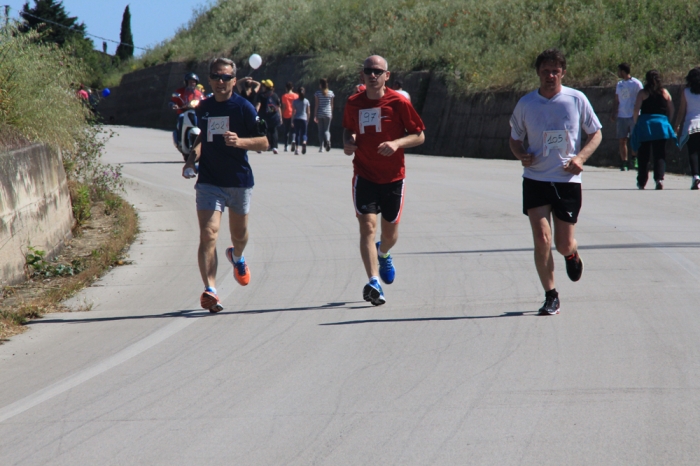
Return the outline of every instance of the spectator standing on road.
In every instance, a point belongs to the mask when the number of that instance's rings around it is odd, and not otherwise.
[[[248,239],[247,225],[254,178],[248,159],[247,150],[263,150],[267,145],[264,127],[251,104],[241,96],[234,94],[236,68],[234,62],[225,58],[215,58],[210,65],[209,84],[213,90],[214,98],[205,100],[197,107],[198,125],[201,131],[183,168],[183,177],[188,178],[194,177],[195,162],[199,159],[199,172],[196,185],[196,204],[200,233],[198,263],[205,289],[200,298],[201,306],[213,313],[223,310],[215,286],[217,267],[216,243],[223,211],[229,207],[229,228],[233,245],[226,250],[226,256],[233,265],[235,281],[244,286],[250,282],[250,272],[243,255]]]
[[[597,148],[602,140],[601,125],[585,95],[581,92],[562,85],[562,79],[566,73],[566,58],[558,49],[547,49],[537,57],[535,66],[540,82],[540,88],[527,94],[518,101],[510,121],[511,133],[509,142],[511,150],[524,167],[523,180],[523,213],[528,216],[534,238],[534,259],[538,275],[545,292],[545,302],[539,310],[539,315],[554,315],[560,312],[560,302],[554,279],[554,260],[551,249],[553,237],[557,252],[565,257],[567,275],[574,282],[579,280],[583,272],[584,264],[578,253],[578,246],[575,237],[575,227],[581,206],[581,175],[584,164]],[[582,129],[588,136],[585,144],[581,144]],[[523,145],[526,138],[528,142],[528,150]]]
[[[301,145],[302,149],[302,154],[306,154],[307,136],[307,126],[310,119],[310,102],[305,97],[305,87],[298,87],[298,98],[292,102],[293,111],[292,116],[292,127],[294,131],[294,135],[292,145],[292,149],[295,155],[299,155],[297,143]]]
[[[690,190],[698,190],[700,183],[699,159],[700,155],[700,66],[690,70],[685,78],[686,85],[681,96],[681,100],[678,113],[676,119],[676,125],[675,129],[676,133],[679,137],[681,149],[687,143],[692,178]]]
[[[236,88],[237,88],[239,94],[247,100],[253,105],[257,112],[259,109],[258,93],[261,87],[261,84],[250,77],[246,77],[237,82]]]
[[[334,99],[334,93],[329,88],[327,79],[321,77],[319,84],[320,89],[314,94],[315,100],[314,122],[318,125],[319,145],[319,152],[322,152],[325,146],[326,151],[330,151],[331,146],[330,135],[330,126],[332,118],[332,114]]]
[[[281,100],[274,91],[274,83],[269,79],[261,81],[262,87],[262,93],[259,100],[260,106],[258,113],[261,118],[267,123],[267,135],[269,143],[268,150],[271,150],[274,154],[278,154],[278,128],[282,125],[281,104]]]
[[[620,171],[625,171],[629,169],[628,158],[628,142],[634,123],[633,114],[635,101],[638,93],[643,87],[642,83],[637,79],[631,76],[631,66],[627,63],[622,63],[618,65],[617,75],[622,80],[617,83],[616,90],[616,95],[611,116],[611,120],[616,122],[616,134],[619,141],[619,151],[621,162]],[[633,168],[637,168],[637,163],[636,154],[632,152],[632,157],[634,160]]]
[[[403,89],[402,85],[403,85],[402,81],[398,79],[394,81],[394,85],[393,89],[397,92],[401,94],[411,102],[411,99],[409,93]]]
[[[354,155],[353,162],[354,171],[352,192],[355,211],[360,227],[360,252],[369,281],[363,288],[363,299],[375,305],[385,304],[385,299],[379,278],[386,284],[392,284],[395,278],[395,270],[390,253],[398,238],[398,227],[403,207],[405,170],[404,149],[418,146],[424,142],[424,124],[412,105],[398,93],[385,87],[390,75],[387,62],[384,58],[375,55],[366,59],[363,66],[362,77],[366,86],[366,91],[349,97],[345,107],[343,121],[344,154]],[[377,217],[381,213],[380,241],[376,243]]]
[[[631,142],[632,149],[638,153],[638,166],[637,185],[639,189],[644,189],[648,179],[648,166],[653,149],[654,178],[656,185],[656,190],[662,190],[665,173],[666,142],[670,139],[676,140],[676,136],[670,124],[669,120],[674,113],[674,106],[670,95],[667,90],[663,88],[660,73],[656,70],[651,70],[646,73],[644,88],[638,93],[635,103],[633,114],[635,124],[632,135]]]
[[[286,82],[286,90],[281,99],[283,124],[284,130],[284,151],[287,152],[289,143],[293,144],[294,133],[292,129],[292,112],[293,114],[292,102],[296,100],[298,96],[293,90],[293,82]]]

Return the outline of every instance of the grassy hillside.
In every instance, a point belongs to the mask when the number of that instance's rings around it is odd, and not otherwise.
[[[616,65],[623,61],[631,62],[634,76],[642,76],[646,69],[657,68],[669,79],[676,80],[694,66],[700,65],[700,2],[680,0],[389,0],[382,2],[371,0],[220,0],[201,11],[171,40],[151,50],[141,59],[140,67],[170,61],[198,61],[217,55],[226,55],[240,62],[254,52],[266,57],[290,54],[310,54],[316,57],[307,64],[309,74],[328,77],[347,84],[354,82],[361,59],[375,52],[388,58],[391,69],[405,71],[431,69],[443,73],[454,92],[529,88],[536,84],[532,66],[537,53],[555,45],[566,53],[569,61],[567,83],[571,85],[603,85],[615,82]]]

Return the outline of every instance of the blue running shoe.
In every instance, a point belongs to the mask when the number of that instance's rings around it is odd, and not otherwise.
[[[380,247],[381,241],[376,243],[379,265],[379,273],[380,277],[385,284],[392,284],[395,278],[395,273],[396,273],[390,253],[386,258],[382,258],[380,254]]]
[[[363,290],[363,296],[364,300],[370,302],[372,305],[377,306],[384,304],[386,302],[381,286],[378,281],[375,279],[366,284]]]

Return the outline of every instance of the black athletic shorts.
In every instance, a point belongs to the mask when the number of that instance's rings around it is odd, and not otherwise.
[[[372,214],[381,214],[383,219],[391,223],[399,223],[403,206],[404,184],[405,179],[385,184],[377,184],[355,175],[353,178],[353,201],[357,215]]]
[[[536,181],[528,178],[523,178],[523,214],[528,215],[527,210],[534,208],[548,205],[552,205],[552,211],[557,218],[565,222],[575,224],[577,220],[582,204],[582,192],[580,183],[564,183]]]

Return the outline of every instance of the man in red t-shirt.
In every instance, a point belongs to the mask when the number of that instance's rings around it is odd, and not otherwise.
[[[299,96],[293,90],[293,82],[286,82],[286,92],[281,96],[282,117],[285,134],[284,139],[284,151],[287,152],[288,145],[291,143],[293,152],[295,149],[295,141],[293,140],[292,121],[292,114],[293,110],[292,105],[293,101],[297,100]]]
[[[362,76],[366,90],[348,98],[344,113],[344,151],[346,155],[354,154],[353,199],[361,233],[360,252],[369,280],[363,291],[363,298],[375,306],[386,303],[378,277],[387,284],[391,284],[395,277],[395,269],[389,252],[398,239],[398,226],[403,205],[404,182],[405,174],[404,149],[418,146],[424,142],[424,124],[412,105],[402,95],[384,86],[390,75],[387,62],[384,58],[375,55],[365,59]],[[382,213],[381,228],[381,241],[375,243],[378,213]]]

